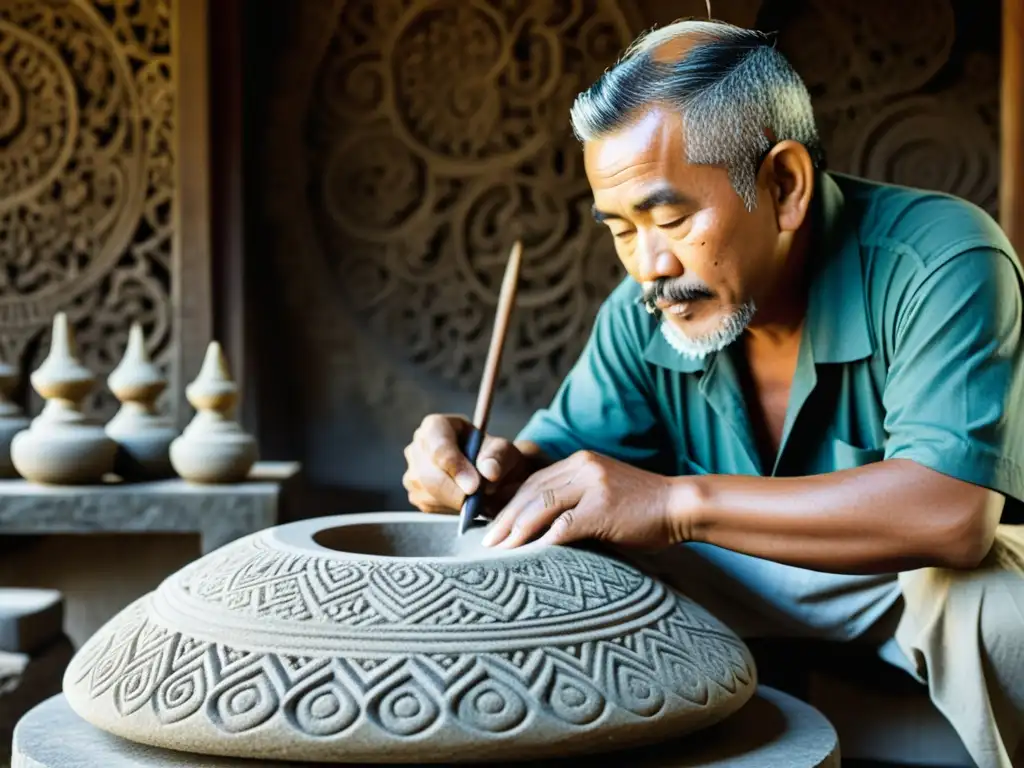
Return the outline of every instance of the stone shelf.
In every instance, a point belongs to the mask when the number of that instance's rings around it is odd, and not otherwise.
[[[201,539],[201,549],[204,554],[240,537],[277,524],[282,514],[282,497],[286,489],[298,476],[300,464],[289,462],[260,462],[255,465],[246,481],[238,484],[201,486],[190,484],[178,478],[152,482],[126,483],[115,480],[95,486],[41,486],[21,479],[0,480],[0,535],[22,534],[27,535],[121,533],[198,533]]]

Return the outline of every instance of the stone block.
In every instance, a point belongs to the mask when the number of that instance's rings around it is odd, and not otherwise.
[[[64,607],[63,597],[59,591],[46,589],[0,588],[0,651],[18,654],[30,654],[47,645],[62,634]]]

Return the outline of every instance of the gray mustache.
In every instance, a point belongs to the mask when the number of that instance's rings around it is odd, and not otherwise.
[[[683,283],[677,279],[662,278],[645,288],[640,303],[653,307],[657,301],[680,302],[711,298],[715,295],[707,286],[697,285]]]

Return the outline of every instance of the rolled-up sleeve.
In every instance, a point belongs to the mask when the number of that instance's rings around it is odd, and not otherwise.
[[[1022,308],[1020,277],[1009,256],[994,249],[976,249],[957,254],[926,274],[902,296],[895,317],[891,361],[883,395],[886,435],[885,458],[909,459],[947,475],[1024,500],[1024,404],[1021,330]]]
[[[536,443],[551,459],[560,460],[579,450],[590,450],[651,471],[666,473],[675,465],[652,395],[651,376],[643,356],[645,327],[636,306],[622,298],[618,290],[599,309],[591,334],[579,358],[557,391],[550,406],[535,413],[516,439]]]

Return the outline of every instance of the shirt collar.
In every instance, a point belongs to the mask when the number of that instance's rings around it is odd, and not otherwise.
[[[843,177],[819,172],[817,179],[814,244],[809,259],[813,269],[808,297],[807,322],[815,363],[845,363],[869,357],[874,351],[866,301],[860,242],[855,219],[846,203],[840,183]]]
[[[813,218],[812,253],[808,256],[812,267],[809,287],[806,329],[809,335],[815,363],[837,363],[850,362],[870,356],[874,350],[868,320],[859,242],[855,223],[849,214],[841,188],[832,175],[823,172],[816,175],[817,190],[812,203],[811,214]],[[644,357],[650,363],[684,373],[706,371],[714,354],[702,359],[688,358],[678,353],[657,327],[644,351]]]

